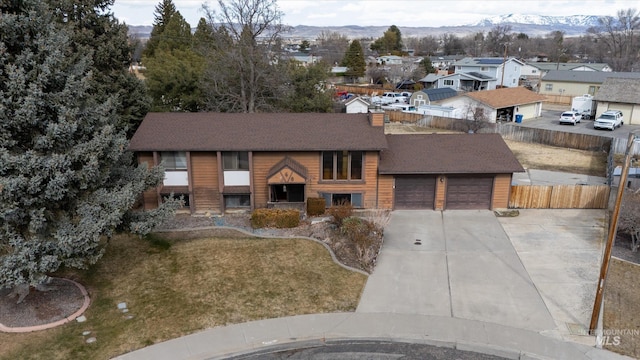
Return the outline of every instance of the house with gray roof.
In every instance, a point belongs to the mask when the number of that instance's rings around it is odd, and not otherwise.
[[[356,208],[403,209],[486,209],[507,208],[513,172],[525,171],[499,134],[475,134],[385,135],[384,113],[376,111],[364,114],[326,113],[148,113],[131,140],[129,149],[136,154],[139,164],[164,165],[165,175],[163,183],[155,189],[141,194],[142,209],[155,209],[169,194],[182,195],[186,202],[182,212],[193,214],[217,214],[232,211],[249,211],[259,208],[296,208],[304,210],[307,199],[314,197],[324,198],[327,207],[347,200]]]
[[[520,85],[521,68],[524,66],[524,62],[514,57],[505,58],[499,57],[481,58],[483,57],[475,58],[468,57],[456,62],[451,65],[453,67],[456,74],[463,73],[467,74],[471,73],[480,74],[487,78],[496,79],[495,84],[491,87],[482,90],[492,90],[498,87],[516,87]]]
[[[436,88],[442,88],[447,87],[457,91],[466,92],[496,89],[497,79],[483,73],[472,71],[474,72],[462,73],[456,73],[443,76],[437,79]]]
[[[608,110],[621,110],[626,124],[640,124],[640,77],[636,78],[618,78],[610,77],[605,79],[596,95],[594,97],[597,103],[597,109],[596,116],[597,116]]]
[[[603,83],[608,78],[621,78],[640,79],[640,73],[636,72],[610,72],[588,71],[552,70],[543,76],[539,88],[540,95],[557,96],[561,96],[568,97],[570,102],[570,98],[586,94],[595,96]]]

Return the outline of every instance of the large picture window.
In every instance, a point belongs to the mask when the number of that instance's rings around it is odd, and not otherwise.
[[[222,157],[223,155],[223,170],[249,170],[249,161],[248,152],[237,152],[223,152]]]
[[[322,153],[322,180],[362,180],[363,155],[363,151],[326,151]]]
[[[186,152],[160,152],[161,161],[163,162],[165,170],[187,170]]]

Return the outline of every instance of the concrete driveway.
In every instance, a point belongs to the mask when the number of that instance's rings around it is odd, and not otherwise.
[[[377,267],[366,284],[357,312],[366,313],[389,312],[394,313],[435,315],[483,321],[551,334],[560,337],[579,335],[589,322],[586,311],[592,304],[598,275],[602,242],[604,213],[600,210],[522,210],[519,217],[498,218],[490,211],[394,211],[385,233],[384,243]]]

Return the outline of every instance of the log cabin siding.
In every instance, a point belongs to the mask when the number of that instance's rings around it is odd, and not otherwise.
[[[493,192],[492,207],[493,209],[506,208],[508,207],[511,188],[511,184],[512,174],[497,174],[494,179]]]
[[[435,202],[434,206],[435,210],[444,210],[445,207],[446,195],[447,179],[445,175],[441,175],[436,177],[436,187]]]
[[[158,196],[157,189],[150,189],[152,190],[145,191],[142,195],[142,199],[143,209],[148,210],[154,209],[158,207]],[[137,155],[138,163],[141,164],[146,163],[148,168],[154,167],[154,159],[153,152],[138,152]]]
[[[363,181],[321,181],[321,152],[253,152],[252,182],[255,190],[253,194],[256,208],[263,208],[267,206],[269,199],[269,187],[267,183],[268,172],[275,165],[287,156],[304,166],[307,170],[308,176],[305,185],[305,199],[309,197],[319,197],[321,193],[361,193],[364,207],[375,207],[377,200],[377,184],[378,152],[364,152]]]
[[[393,209],[394,199],[393,195],[394,193],[394,179],[393,175],[379,175],[378,180],[378,199],[377,208],[386,209]]]
[[[203,212],[212,211],[218,214],[221,210],[221,198],[218,183],[218,164],[216,152],[191,152],[191,169],[192,181],[191,179],[192,189],[193,205],[195,212]]]

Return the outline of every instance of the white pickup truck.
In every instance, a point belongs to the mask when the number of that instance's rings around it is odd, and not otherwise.
[[[401,93],[393,92],[386,92],[381,96],[373,96],[370,101],[374,104],[379,105],[402,104],[408,104],[410,98]]]

